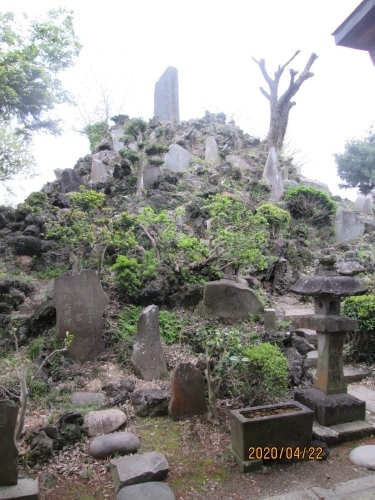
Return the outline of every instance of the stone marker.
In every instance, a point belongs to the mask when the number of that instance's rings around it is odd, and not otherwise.
[[[121,489],[117,494],[116,499],[117,500],[175,500],[175,496],[171,488],[166,484],[159,482],[153,481],[129,486]]]
[[[370,470],[375,470],[375,445],[363,445],[365,446],[360,446],[352,450],[349,455],[351,462],[358,466],[363,467]]]
[[[164,156],[165,164],[166,168],[177,172],[181,172],[185,171],[189,168],[192,157],[191,153],[189,151],[177,144],[173,144],[169,146],[169,151]]]
[[[271,332],[275,332],[277,328],[276,319],[276,313],[275,309],[269,308],[268,308],[264,310],[264,327],[265,331],[271,333]]]
[[[100,434],[109,434],[115,431],[120,427],[126,422],[126,418],[125,413],[118,409],[110,409],[104,410],[92,411],[88,412],[84,419],[84,424],[90,437],[94,437]]]
[[[257,314],[263,311],[263,307],[260,301],[253,291],[245,285],[230,280],[224,279],[219,281],[207,282],[204,286],[204,294],[203,301],[205,312],[210,316],[228,319],[247,319],[249,314]]]
[[[263,176],[263,180],[270,186],[273,197],[275,201],[279,201],[282,197],[284,193],[284,188],[283,183],[282,174],[279,167],[279,163],[278,154],[275,147],[271,147],[268,156],[264,169]]]
[[[18,477],[17,473],[18,451],[15,441],[15,431],[17,422],[18,408],[14,402],[10,400],[0,400],[0,486],[7,486],[16,485]]]
[[[160,338],[158,315],[159,308],[154,305],[150,305],[143,310],[138,318],[137,327],[137,336],[134,343],[131,358],[136,373],[141,379],[148,380],[159,379],[167,374],[167,368],[165,356],[161,343]]]
[[[19,479],[17,485],[5,487],[7,486],[0,487],[0,500],[39,500],[39,486],[38,479],[24,478],[26,479]]]
[[[110,462],[109,467],[115,487],[115,491],[116,493],[125,486],[164,479],[167,475],[169,470],[169,465],[166,459],[162,453],[154,451],[138,455],[123,457],[116,459],[112,459]]]
[[[151,187],[157,180],[162,174],[163,172],[160,166],[155,166],[147,165],[143,173],[143,185],[144,189],[147,189]]]
[[[178,69],[170,66],[169,66],[155,85],[154,98],[154,116],[158,118],[161,121],[169,121],[178,124],[180,123],[179,108]]]
[[[359,212],[365,215],[372,215],[372,194],[365,195],[363,194],[358,194],[358,195],[355,201],[355,209]]]
[[[217,143],[215,138],[214,136],[210,136],[206,138],[205,151],[205,160],[209,163],[214,164],[219,162],[220,160]]]
[[[196,415],[207,413],[207,404],[205,396],[205,380],[200,370],[195,367],[192,363],[180,363],[173,372],[171,384],[171,400],[168,408],[170,416],[174,419],[181,419],[190,417]]]
[[[55,280],[54,305],[56,309],[57,317],[57,331],[58,339],[64,340],[67,332],[75,336],[68,350],[69,354],[75,359],[82,362],[93,359],[104,350],[105,346],[102,337],[102,319],[105,307],[109,302],[102,289],[101,284],[94,270],[83,270],[78,275],[70,276],[61,276]]]
[[[353,241],[358,237],[363,235],[365,230],[365,225],[359,217],[354,211],[346,210],[344,207],[340,206],[337,211],[334,220],[336,232],[335,236],[337,243],[349,243]]]
[[[110,177],[105,166],[101,160],[93,157],[92,162],[90,178],[90,183],[94,183],[101,182],[105,181]]]
[[[304,177],[303,175],[299,175],[300,183],[301,185],[309,187],[314,187],[312,188],[318,189],[325,192],[331,196],[331,193],[328,185],[322,182]]]
[[[77,408],[83,408],[87,406],[96,405],[100,405],[104,403],[105,397],[104,393],[84,392],[76,392],[72,394],[71,401],[73,406]]]
[[[117,432],[96,437],[90,444],[89,451],[92,456],[96,458],[103,459],[107,457],[111,457],[116,454],[125,455],[136,453],[141,444],[139,439],[135,434],[124,432]]]

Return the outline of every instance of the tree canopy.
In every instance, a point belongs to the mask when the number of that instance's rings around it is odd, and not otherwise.
[[[55,76],[61,71],[73,65],[75,57],[79,54],[81,47],[73,27],[73,12],[61,8],[48,11],[44,20],[38,19],[29,20],[25,18],[22,22],[17,22],[12,12],[0,13],[0,121],[16,121],[19,127],[19,131],[26,133],[36,130],[46,130],[52,132],[57,132],[57,122],[49,118],[46,113],[54,108],[56,104],[70,101],[69,94],[63,89],[61,81]]]
[[[341,154],[334,154],[335,160],[338,165],[337,170],[338,176],[345,182],[339,185],[342,188],[358,188],[361,193],[365,195],[369,194],[375,187],[375,133],[369,132],[367,136],[363,139],[354,139],[348,140],[345,144],[345,152]]]

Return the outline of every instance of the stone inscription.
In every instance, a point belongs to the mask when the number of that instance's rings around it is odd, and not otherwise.
[[[18,412],[18,408],[14,402],[9,400],[0,400],[0,486],[11,486],[17,484],[18,477],[17,473],[18,453],[15,441],[15,432]]]
[[[57,330],[59,339],[64,341],[67,331],[74,336],[73,341],[69,347],[69,354],[75,359],[82,362],[95,358],[105,347],[102,338],[102,319],[105,308],[109,301],[103,291],[99,280],[94,270],[83,270],[80,274],[73,276],[63,276],[58,278],[55,282],[55,288],[54,303],[57,313]]]

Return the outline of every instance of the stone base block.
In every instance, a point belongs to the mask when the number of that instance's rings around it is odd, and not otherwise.
[[[294,399],[314,411],[315,420],[320,424],[324,426],[331,426],[359,420],[364,421],[366,416],[366,407],[365,402],[357,398],[346,393],[326,395],[322,391],[312,388],[305,391],[299,391],[295,393]]]
[[[239,468],[240,472],[245,473],[254,472],[261,469],[263,466],[263,460],[259,460],[243,461],[234,451],[233,453],[234,457],[237,464]]]
[[[17,485],[11,486],[6,486],[0,487],[0,500],[39,500],[39,488],[38,479],[19,479]]]

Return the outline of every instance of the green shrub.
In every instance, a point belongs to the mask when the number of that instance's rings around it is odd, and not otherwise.
[[[293,218],[297,220],[301,219],[307,223],[318,227],[332,224],[332,216],[336,213],[337,207],[337,203],[333,201],[327,193],[312,187],[300,186],[298,187],[293,187],[287,191],[284,198],[286,202],[286,205]]]
[[[109,133],[109,128],[107,122],[102,121],[91,124],[89,124],[84,127],[84,131],[89,139],[91,152],[93,151],[103,138],[105,138]]]
[[[135,258],[129,258],[123,255],[118,255],[116,261],[114,265],[110,267],[110,270],[115,272],[115,282],[122,292],[126,294],[129,298],[133,298],[137,297],[140,291],[142,283],[140,277],[140,265]]]
[[[349,357],[353,361],[375,362],[375,295],[364,295],[366,296],[349,297],[343,301],[341,312],[344,315],[358,320],[358,329],[354,332],[350,332],[347,336],[346,343],[346,347]]]
[[[183,325],[183,321],[178,317],[177,313],[166,311],[168,310],[159,310],[159,318],[160,334],[164,341],[168,344],[172,344],[179,339],[182,331]]]
[[[259,206],[257,210],[257,213],[264,217],[267,221],[269,225],[272,236],[275,238],[282,229],[287,227],[290,223],[291,218],[289,212],[279,207],[270,203],[266,203]]]
[[[124,339],[135,334],[136,333],[137,321],[142,308],[140,306],[136,306],[129,303],[124,310],[120,312],[119,317],[119,324],[121,331],[121,337]]]
[[[84,188],[80,188],[80,191],[69,194],[69,199],[73,208],[81,209],[79,210],[90,213],[97,209],[101,208],[104,204],[106,199],[106,195],[104,193],[100,193],[93,190],[85,190]]]
[[[287,361],[284,355],[278,347],[267,342],[261,343],[248,347],[244,351],[244,356],[249,360],[241,364],[239,372],[249,380],[247,387],[245,385],[245,398],[250,401],[253,406],[260,404],[275,402],[285,396],[287,388],[287,378],[288,374],[287,365]]]
[[[42,191],[37,192],[32,192],[26,199],[23,205],[22,204],[22,209],[29,213],[34,214],[38,214],[49,207],[49,202],[47,194]]]

